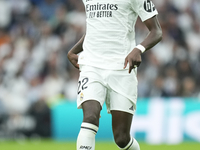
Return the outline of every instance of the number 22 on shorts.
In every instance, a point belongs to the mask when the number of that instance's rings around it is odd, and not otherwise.
[[[81,82],[80,80],[78,83],[78,89],[77,93],[80,94],[82,90],[86,89],[87,88],[86,84],[87,84],[89,80],[86,76],[86,78],[83,78]]]

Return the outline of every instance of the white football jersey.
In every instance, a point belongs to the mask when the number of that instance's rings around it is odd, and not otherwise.
[[[80,54],[78,62],[80,64],[88,65],[100,68],[106,69],[119,70],[123,69],[126,56],[131,52],[136,45],[135,40],[135,24],[137,20],[138,16],[144,21],[158,14],[158,13],[153,3],[149,0],[83,0],[85,8],[86,16],[86,33],[83,45],[83,52]]]

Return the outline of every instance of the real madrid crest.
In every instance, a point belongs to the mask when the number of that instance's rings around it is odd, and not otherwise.
[[[84,95],[82,92],[80,95],[80,99],[82,102]]]

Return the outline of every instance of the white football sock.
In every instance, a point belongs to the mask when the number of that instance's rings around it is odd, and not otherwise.
[[[81,126],[81,127],[77,140],[77,150],[95,150],[95,136],[98,130],[98,127],[97,126],[90,123],[87,123],[83,122]]]
[[[120,149],[122,150],[140,150],[140,147],[137,141],[136,141],[132,136],[130,141],[125,148]]]

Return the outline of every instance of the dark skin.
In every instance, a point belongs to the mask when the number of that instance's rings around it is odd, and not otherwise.
[[[145,21],[144,23],[150,32],[141,44],[142,45],[146,48],[146,51],[153,47],[154,46],[160,41],[161,41],[162,37],[162,31],[157,18],[155,15],[154,17]],[[125,59],[124,67],[125,69],[127,65],[129,62],[129,73],[131,73],[131,72],[135,65],[136,65],[138,68],[142,61],[141,56],[141,51],[139,49],[135,48],[128,54],[128,55]]]
[[[125,147],[128,143],[130,140],[130,129],[133,115],[125,112],[114,110],[111,111],[112,119],[112,125],[113,133],[116,144],[120,147]],[[139,44],[143,45],[146,49],[146,51],[148,50],[157,44],[162,38],[162,31],[160,25],[156,16],[154,16],[144,22],[149,31],[149,33],[142,43]],[[97,126],[99,126],[99,119],[101,108],[102,110],[100,103],[94,100],[88,100],[82,104],[83,112],[83,122],[86,122],[91,123]],[[129,68],[128,72],[131,73],[132,69],[135,68],[135,64],[138,68],[142,61],[141,56],[141,52],[139,49],[135,48],[126,56],[124,64],[124,68],[127,68],[126,67],[129,62]],[[77,64],[78,60],[78,55],[76,55],[82,51],[83,51],[82,46],[84,39],[84,35],[79,41],[68,53],[68,58],[70,61],[74,66],[74,67],[79,68],[79,65]]]
[[[77,54],[83,51],[82,47],[85,35],[83,35],[81,39],[77,42],[75,46],[71,47],[73,48],[68,52],[68,56],[67,54],[69,60],[75,68],[79,69],[78,60],[78,55]]]

